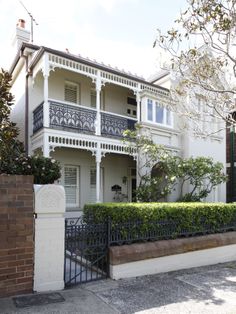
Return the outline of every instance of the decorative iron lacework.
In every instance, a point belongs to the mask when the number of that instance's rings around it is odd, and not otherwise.
[[[136,122],[137,121],[126,118],[121,117],[106,113],[101,113],[101,134],[106,136],[117,137],[123,137],[123,132],[128,129],[133,130]]]
[[[33,112],[33,133],[37,132],[37,131],[43,127],[43,103],[41,103]]]
[[[89,109],[67,105],[68,104],[63,104],[58,102],[54,102],[50,101],[50,127],[55,128],[70,130],[70,129],[74,131],[76,130],[83,133],[95,133],[95,127],[96,111]]]

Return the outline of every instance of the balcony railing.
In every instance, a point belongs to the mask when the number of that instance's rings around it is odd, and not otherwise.
[[[33,112],[33,133],[37,132],[39,130],[43,127],[43,103],[41,103]]]
[[[53,128],[68,131],[91,134],[95,134],[96,110],[80,106],[76,106],[58,102],[59,101],[49,101],[49,124],[50,128]],[[123,136],[123,132],[127,129],[134,129],[134,126],[137,120],[133,119],[127,118],[123,116],[106,112],[101,112],[101,135],[108,137],[120,138]],[[43,102],[33,111],[33,132],[35,133],[43,127]]]
[[[111,137],[115,137],[120,138],[123,136],[123,132],[128,129],[133,130],[136,122],[138,120],[126,118],[119,115],[115,115],[111,113],[105,112],[101,112],[101,135]]]
[[[50,110],[49,108],[50,116],[50,127],[60,129],[77,132],[84,133],[95,134],[95,129],[96,111],[82,107],[78,107],[71,105],[61,103],[52,101],[50,101]]]

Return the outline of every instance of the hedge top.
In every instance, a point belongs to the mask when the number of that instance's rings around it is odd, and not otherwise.
[[[84,213],[85,217],[92,216],[95,222],[103,222],[109,218],[114,222],[122,222],[134,220],[150,221],[153,220],[170,220],[183,223],[199,223],[204,220],[205,223],[218,224],[236,223],[236,203],[227,204],[223,203],[180,203],[110,203],[90,204],[84,205]]]

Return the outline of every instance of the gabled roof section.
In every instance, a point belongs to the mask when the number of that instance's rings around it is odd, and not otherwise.
[[[165,77],[171,73],[167,70],[163,70],[165,69],[161,70],[156,73],[148,78],[148,81],[153,84],[159,80]]]
[[[39,46],[28,43],[22,43],[22,44],[17,53],[9,70],[9,73],[12,74],[18,63],[20,59],[23,54],[23,53],[26,48],[31,49],[36,51],[39,50],[40,47]]]

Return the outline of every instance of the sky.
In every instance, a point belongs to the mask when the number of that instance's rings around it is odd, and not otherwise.
[[[96,61],[122,69],[146,78],[158,71],[160,64],[160,53],[158,48],[153,48],[157,28],[165,31],[169,29],[174,25],[174,21],[179,15],[180,11],[186,9],[186,0],[68,0],[64,1],[54,0],[22,0],[23,4],[34,17],[38,25],[34,25],[34,44],[40,45],[64,51],[68,49],[70,53],[83,56]],[[7,69],[10,67],[15,52],[11,46],[11,42],[15,32],[16,24],[19,18],[26,20],[26,29],[30,29],[30,19],[27,13],[21,4],[19,0],[0,0],[0,25],[1,33],[0,67]]]

